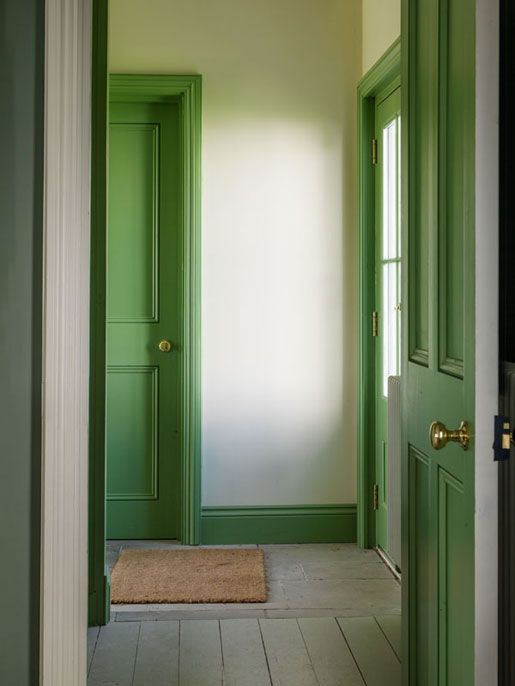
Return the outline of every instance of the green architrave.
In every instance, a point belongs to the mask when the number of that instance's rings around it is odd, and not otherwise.
[[[182,215],[182,282],[181,287],[183,323],[183,359],[181,385],[181,425],[181,541],[186,544],[198,544],[200,540],[200,313],[200,200],[201,75],[144,75],[111,74],[109,86],[110,102],[165,102],[171,99],[180,102],[180,120],[182,183],[181,211]]]
[[[375,350],[371,332],[372,314],[375,308],[374,270],[375,266],[375,193],[374,170],[371,158],[371,142],[375,135],[374,109],[376,96],[387,88],[400,84],[400,61],[401,47],[399,38],[362,79],[358,86],[358,115],[359,245],[359,289],[358,356],[358,494],[357,517],[357,543],[364,548],[375,544],[375,521],[373,507],[373,486],[375,482],[375,408]]]
[[[109,76],[109,100],[113,102],[165,102],[171,99],[180,103],[181,170],[182,180],[181,192],[182,268],[181,295],[184,349],[181,377],[181,541],[186,544],[200,544],[200,497],[201,491],[200,434],[200,211],[201,117],[201,75],[143,75],[114,74]],[[108,604],[108,583],[104,570],[105,518],[105,416],[106,216],[106,199],[107,61],[107,3],[103,0],[94,2],[95,22],[93,53],[94,76],[92,134],[93,141],[92,176],[92,309],[90,437],[91,454],[90,523],[90,624],[99,624],[107,621],[105,608]]]

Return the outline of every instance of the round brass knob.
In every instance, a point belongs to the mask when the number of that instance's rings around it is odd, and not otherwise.
[[[172,349],[172,344],[169,340],[165,339],[164,339],[159,342],[158,347],[161,352],[169,353]]]
[[[436,450],[441,450],[446,446],[448,442],[456,442],[460,443],[463,450],[467,450],[470,442],[470,435],[469,426],[466,421],[462,421],[458,430],[448,430],[444,423],[435,420],[431,425],[430,430],[430,439],[432,447]]]

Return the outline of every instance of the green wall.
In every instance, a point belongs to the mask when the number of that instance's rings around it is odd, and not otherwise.
[[[2,88],[0,111],[0,146],[2,162],[0,166],[0,560],[0,607],[3,615],[0,624],[0,684],[7,686],[24,686],[37,683],[39,541],[41,346],[41,246],[42,222],[43,67],[44,5],[43,0],[3,0],[0,4],[0,81]]]

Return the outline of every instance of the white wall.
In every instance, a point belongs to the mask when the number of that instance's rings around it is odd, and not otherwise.
[[[400,12],[401,0],[362,0],[363,33],[362,54],[362,74],[366,73],[400,35]]]
[[[202,240],[203,505],[263,505],[353,503],[356,498],[356,167],[355,88],[361,73],[361,1],[352,0],[111,0],[110,65],[112,72],[197,73],[203,74],[203,217]]]

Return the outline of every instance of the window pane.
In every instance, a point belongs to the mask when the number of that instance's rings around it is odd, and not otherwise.
[[[381,332],[382,350],[382,361],[383,395],[388,396],[388,377],[400,374],[400,356],[399,352],[400,344],[400,262],[392,262],[382,265],[382,328]]]
[[[399,162],[398,127],[399,121],[397,117],[383,129],[383,250],[383,259],[393,259],[399,257],[399,230],[398,226],[399,216]]]

